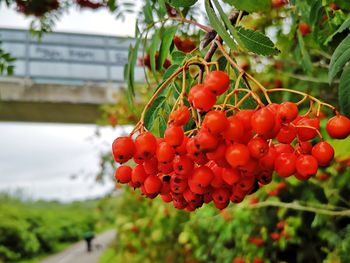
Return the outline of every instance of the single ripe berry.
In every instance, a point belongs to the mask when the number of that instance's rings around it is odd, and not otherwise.
[[[211,151],[215,150],[218,145],[219,142],[217,136],[214,135],[210,133],[206,130],[200,130],[200,132],[194,137],[195,139],[195,144],[196,146],[199,150],[204,152]]]
[[[184,132],[182,128],[183,127],[172,125],[166,129],[164,134],[164,138],[168,145],[175,147],[180,146],[182,143],[184,136]]]
[[[300,32],[303,37],[312,32],[311,31],[310,25],[304,22],[300,22],[298,27]]]
[[[115,172],[115,179],[120,183],[125,184],[130,182],[131,180],[132,168],[128,166],[124,165],[119,167],[118,167]]]
[[[112,151],[114,159],[117,162],[122,163],[126,162],[132,158],[136,150],[135,145],[133,141],[130,137],[120,137],[116,139],[115,139],[112,145]]]
[[[193,107],[201,111],[207,112],[208,111],[213,107],[216,101],[216,96],[208,89],[206,85],[201,84],[197,84],[197,85],[191,88],[188,98]]]
[[[156,156],[158,160],[158,162],[164,163],[168,163],[172,161],[174,159],[175,155],[175,151],[172,146],[170,146],[167,142],[163,142],[158,145],[156,153]]]
[[[157,145],[157,141],[153,134],[149,132],[145,132],[139,135],[138,135],[135,141],[136,151],[136,153],[140,159],[146,160],[152,158],[156,152]]]
[[[312,148],[312,156],[315,157],[317,161],[319,166],[328,166],[333,159],[334,157],[334,150],[332,146],[328,143],[323,141],[318,143]]]
[[[278,142],[286,144],[290,144],[295,138],[297,134],[297,130],[294,125],[285,125],[283,126],[282,126],[277,135],[276,138]]]
[[[173,168],[175,173],[180,176],[189,176],[192,172],[194,167],[194,163],[192,159],[189,157],[185,155],[183,156],[176,156],[173,161]]]
[[[207,158],[210,160],[219,161],[217,160],[225,159],[226,148],[226,144],[222,143],[219,143],[219,144],[216,149],[215,149],[212,151],[206,153]]]
[[[209,167],[205,166],[200,166],[196,168],[195,168],[192,175],[192,181],[196,183],[201,187],[206,187],[210,184],[214,177],[215,176],[213,172]]]
[[[275,162],[275,170],[278,174],[279,176],[284,177],[288,177],[294,174],[296,170],[296,164],[297,156],[293,153],[281,153],[276,157]]]
[[[244,165],[249,161],[250,157],[250,155],[248,147],[246,145],[242,144],[235,143],[235,144],[229,146],[226,151],[226,155],[225,156],[227,161],[232,167],[236,167]]]
[[[292,153],[294,152],[294,148],[289,144],[285,144],[279,143],[280,144],[276,144],[275,143],[274,148],[277,153]]]
[[[311,142],[307,141],[299,141],[295,149],[298,154],[311,154],[311,152],[313,147]]]
[[[275,117],[271,110],[265,107],[257,111],[252,115],[251,120],[251,126],[252,128],[257,134],[262,135],[268,134],[274,128],[275,124]]]
[[[258,137],[251,139],[248,144],[249,151],[251,156],[254,158],[259,159],[263,157],[267,154],[269,150],[269,146],[266,140],[265,140],[261,138]]]
[[[282,7],[288,3],[288,0],[272,0],[271,4],[273,8],[277,9]]]
[[[320,120],[317,118],[313,118],[313,119],[306,117],[304,117],[299,120],[298,120],[296,125],[297,127],[297,135],[300,141],[307,141],[312,139],[317,136],[317,130],[320,130]]]
[[[298,115],[298,108],[296,104],[291,102],[285,102],[281,104],[277,111],[277,119],[281,121],[283,123],[289,123],[293,121]]]
[[[182,126],[186,124],[189,121],[190,117],[190,112],[188,107],[184,106],[183,106],[178,109],[170,114],[169,119],[171,124],[173,124],[177,126]]]
[[[217,188],[213,190],[212,197],[214,202],[219,203],[225,203],[229,202],[230,196],[230,191],[226,188]]]
[[[231,141],[238,142],[236,141],[241,140],[244,135],[244,126],[240,119],[236,116],[232,116],[228,118],[227,117],[228,123],[228,124],[226,128],[222,133],[223,137],[228,140]]]
[[[259,167],[264,170],[273,170],[274,168],[274,166],[275,160],[278,154],[273,146],[271,146],[268,151],[266,155],[263,157],[259,159]]]
[[[255,110],[247,109],[245,110],[240,110],[235,116],[240,120],[243,125],[245,130],[247,131],[252,129],[251,122],[251,118],[255,112]]]
[[[332,138],[339,139],[344,139],[348,137],[350,133],[350,120],[346,117],[342,115],[337,115],[328,120],[326,127],[326,129],[328,133]]]
[[[145,180],[148,176],[145,171],[143,165],[137,165],[132,171],[132,173],[131,178],[133,183],[138,184],[143,184]]]
[[[157,177],[159,176],[154,175],[150,175],[145,179],[144,184],[145,189],[148,194],[157,194],[161,191],[162,185],[162,181]]]
[[[146,174],[151,175],[156,175],[158,172],[158,162],[157,158],[154,157],[148,160],[145,160],[143,163],[144,169],[146,173]]]
[[[214,134],[215,135],[220,133],[225,130],[228,125],[228,120],[227,120],[225,112],[221,111],[213,110],[214,111],[210,111],[206,114],[202,124],[204,128],[208,129],[210,133]]]
[[[308,178],[317,173],[318,167],[318,163],[316,158],[311,155],[300,155],[297,159],[295,164],[297,172],[302,176]]]
[[[232,168],[224,168],[222,171],[222,179],[229,185],[233,185],[239,181],[241,177],[241,173],[235,168],[231,167]]]
[[[212,92],[217,96],[218,96],[222,94],[229,88],[230,82],[229,76],[228,76],[226,72],[217,70],[218,71],[213,71],[207,74],[207,75],[204,81],[205,84],[211,92]]]

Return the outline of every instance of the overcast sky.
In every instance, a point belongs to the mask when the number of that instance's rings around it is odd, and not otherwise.
[[[120,133],[120,129],[105,128],[101,129],[101,138],[94,136],[96,129],[95,125],[78,125],[23,123],[12,123],[0,122],[0,191],[13,191],[17,189],[23,190],[24,194],[34,198],[56,199],[67,201],[101,196],[113,188],[113,183],[101,185],[95,183],[94,179],[99,167],[100,153],[109,150],[112,142]],[[87,10],[81,11],[71,10],[69,14],[64,15],[53,30],[58,31],[113,35],[122,35],[133,36],[136,17],[135,15],[129,15],[124,22],[118,21],[106,10],[92,11]],[[3,3],[0,7],[0,27],[20,28],[27,29],[31,20],[12,10],[8,10]],[[75,181],[71,179],[72,175],[78,175]]]

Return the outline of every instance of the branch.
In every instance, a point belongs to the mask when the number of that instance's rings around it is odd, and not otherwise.
[[[302,211],[311,212],[318,214],[321,214],[331,216],[341,216],[350,217],[350,209],[338,210],[333,210],[308,206],[300,205],[299,203],[295,202],[291,203],[287,203],[278,201],[266,201],[255,204],[251,205],[250,204],[248,208],[254,209],[266,207],[276,207],[285,208],[289,209]]]

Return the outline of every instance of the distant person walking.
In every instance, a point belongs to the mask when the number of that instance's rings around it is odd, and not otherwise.
[[[91,244],[94,237],[94,236],[93,232],[89,231],[84,234],[84,238],[87,244],[87,251],[90,252],[92,251],[92,247]]]

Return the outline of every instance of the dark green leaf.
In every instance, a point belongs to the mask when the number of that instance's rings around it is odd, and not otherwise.
[[[250,51],[260,55],[274,55],[279,53],[280,51],[276,48],[274,44],[268,37],[263,34],[262,33],[253,31],[249,29],[246,29],[242,27],[237,27],[237,35],[246,48]]]
[[[215,12],[210,5],[209,1],[207,0],[205,2],[205,7],[209,20],[210,24],[214,29],[220,36],[228,46],[231,49],[236,49],[236,44],[231,36],[230,36],[221,22],[217,17],[217,16]]]
[[[342,112],[348,117],[350,117],[350,64],[348,64],[345,68],[340,78],[339,91],[339,101]]]
[[[340,33],[349,28],[350,28],[350,14],[348,17],[340,27],[329,37],[327,39],[325,42],[325,44],[328,44],[333,38],[336,34]]]
[[[164,133],[167,127],[167,123],[164,117],[162,116],[160,116],[159,119],[159,135],[160,137],[164,137]]]
[[[271,0],[224,0],[229,4],[235,6],[237,9],[242,10],[249,12],[265,11],[270,9],[271,4]]]
[[[346,63],[350,60],[350,35],[348,35],[339,45],[334,52],[331,59],[329,69],[329,75],[328,73],[329,78],[329,82],[331,83],[337,75],[343,68]]]
[[[174,36],[177,30],[177,26],[173,26],[171,27],[166,28],[162,35],[161,44],[159,53],[159,57],[158,62],[160,66],[161,69],[169,53],[171,45],[173,41]]]
[[[171,0],[169,1],[172,6],[177,7],[189,7],[195,4],[198,0]]]
[[[171,65],[168,69],[167,69],[163,75],[163,80],[165,80],[169,78],[180,66],[181,65],[176,64]]]
[[[321,2],[317,0],[313,0],[313,2],[310,7],[310,10],[309,19],[312,26],[312,33],[316,36],[318,35],[319,29],[319,21],[322,15],[324,9]]]
[[[158,14],[159,18],[163,18],[166,14],[167,13],[166,9],[165,0],[159,0],[158,3],[159,7],[158,10]]]
[[[218,60],[219,68],[220,70],[224,71],[227,65],[227,59],[223,56],[221,56]]]
[[[182,63],[186,57],[186,54],[184,52],[178,51],[174,51],[171,53],[172,61],[175,64],[182,64]]]
[[[155,119],[158,117],[158,112],[166,101],[166,97],[164,96],[158,96],[153,102],[149,109],[146,111],[144,121],[145,126],[147,130],[151,130],[154,124]]]

